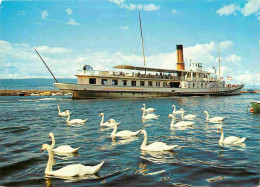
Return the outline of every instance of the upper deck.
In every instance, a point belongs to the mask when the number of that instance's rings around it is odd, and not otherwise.
[[[76,76],[81,78],[86,77],[99,77],[114,78],[135,79],[145,79],[160,80],[165,81],[169,80],[174,81],[200,81],[204,82],[215,81],[215,82],[220,81],[216,76],[212,76],[212,73],[203,71],[194,71],[180,70],[160,69],[154,68],[138,67],[126,65],[121,65],[113,67],[121,70],[117,71],[101,71],[93,70],[89,71],[85,70],[79,70]]]

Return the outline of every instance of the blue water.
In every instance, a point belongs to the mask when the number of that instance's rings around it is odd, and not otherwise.
[[[184,97],[141,99],[120,99],[72,100],[67,96],[51,97],[0,97],[0,185],[15,186],[25,186],[29,185],[38,186],[76,186],[115,185],[138,186],[142,185],[146,186],[150,185],[159,186],[171,185],[214,186],[224,185],[229,186],[259,186],[260,168],[260,115],[248,112],[247,108],[251,100],[260,100],[259,94],[243,94],[238,96],[218,97]],[[55,155],[56,165],[52,168],[55,170],[70,164],[80,163],[86,165],[95,165],[104,160],[105,163],[97,175],[78,177],[67,179],[45,176],[44,171],[49,157],[46,151],[40,153],[41,145],[46,143],[52,144],[48,136],[49,132],[53,132],[56,139],[56,146],[68,144],[74,147],[81,147],[76,155],[66,156]],[[118,130],[128,130],[135,131],[143,128],[148,132],[148,142],[162,141],[168,144],[176,144],[180,146],[173,151],[161,153],[144,152],[140,150],[143,139],[143,135],[127,140],[116,139],[114,142],[110,137],[112,130],[107,128],[101,128],[99,124],[101,119],[98,115],[102,111],[105,115],[105,121],[112,118],[121,123]],[[221,116],[226,117],[223,126],[225,137],[232,136],[247,137],[245,144],[237,146],[221,147],[218,143],[221,134],[217,132],[217,124],[205,123],[204,109],[208,111],[211,116]],[[171,130],[169,125],[171,121],[167,115],[172,112],[173,103],[179,109],[183,107],[187,114],[198,114],[193,126],[184,130]],[[89,119],[86,124],[79,126],[70,126],[65,123],[66,118],[57,116],[57,104],[62,110],[69,109],[72,113],[71,118]],[[156,120],[142,121],[140,108],[144,102],[149,107],[157,108],[155,113],[161,116]]]

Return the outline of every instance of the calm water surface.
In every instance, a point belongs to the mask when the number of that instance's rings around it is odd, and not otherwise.
[[[120,185],[167,185],[216,186],[222,185],[241,186],[259,186],[260,166],[260,115],[252,114],[246,110],[251,100],[260,100],[260,94],[244,94],[239,96],[225,97],[183,97],[150,99],[74,100],[64,96],[60,97],[0,97],[0,185],[13,186],[25,186],[29,185],[38,186],[67,186]],[[53,132],[56,139],[56,146],[68,144],[74,147],[81,147],[76,155],[63,156],[55,155],[56,165],[52,168],[55,170],[70,164],[80,163],[86,165],[95,165],[104,160],[106,161],[97,175],[85,176],[80,178],[76,177],[68,179],[44,176],[44,172],[48,158],[47,151],[40,153],[41,145],[45,143],[52,144],[48,136],[49,132]],[[160,153],[144,152],[139,149],[143,140],[143,135],[127,140],[118,139],[114,140],[110,139],[111,129],[101,128],[99,124],[101,119],[98,115],[102,111],[105,115],[105,121],[112,118],[121,123],[118,130],[134,130],[145,129],[148,134],[148,142],[162,141],[168,144],[178,144],[178,148],[171,152]],[[226,120],[223,124],[225,136],[232,136],[247,137],[245,144],[239,146],[221,147],[217,144],[221,134],[217,132],[217,124],[205,123],[204,109],[208,111],[211,116],[225,116]],[[177,109],[183,108],[187,110],[186,114],[198,114],[193,126],[184,130],[171,130],[169,125],[171,121],[167,115],[172,112],[172,104],[176,105]],[[86,124],[79,126],[69,126],[65,123],[66,118],[58,116],[57,105],[63,110],[68,109],[72,112],[71,118],[89,119]],[[161,116],[156,120],[142,121],[140,108],[144,102],[149,107],[156,108],[156,113]]]

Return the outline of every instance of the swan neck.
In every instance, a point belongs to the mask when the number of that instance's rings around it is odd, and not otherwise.
[[[144,148],[146,146],[147,142],[147,132],[142,133],[144,134],[144,138],[143,143],[142,142],[141,148]]]
[[[52,172],[52,168],[54,156],[53,152],[51,147],[47,150],[48,152],[49,157],[48,160],[47,165],[45,170],[45,174],[47,174],[51,172]]]
[[[117,130],[117,125],[115,123],[114,128],[111,134],[111,136],[112,138],[116,136],[115,135]]]
[[[61,112],[60,111],[60,107],[58,106],[59,115]]]
[[[176,109],[175,105],[173,105],[174,111],[172,112],[176,112]]]
[[[209,116],[208,112],[204,112],[206,113],[206,120],[209,120]]]
[[[173,125],[175,120],[173,116],[172,115],[172,120],[170,125],[172,128]]]
[[[69,112],[68,117],[66,121],[69,122],[70,118],[70,114]]]
[[[104,119],[104,115],[102,115],[102,120],[101,118],[100,126],[103,126]]]
[[[145,110],[144,108],[142,118],[145,116]]]
[[[55,145],[55,139],[53,133],[51,136],[52,141],[51,148],[53,149]]]
[[[184,112],[182,112],[182,121],[184,118]]]

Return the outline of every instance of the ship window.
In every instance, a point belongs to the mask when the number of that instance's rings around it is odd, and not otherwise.
[[[167,87],[167,82],[163,82],[163,87]]]
[[[159,87],[160,87],[160,82],[156,82],[156,86]]]
[[[140,81],[140,86],[145,86],[145,81]]]
[[[153,86],[152,83],[152,81],[148,81],[148,86]]]
[[[118,80],[112,80],[112,85],[118,85]]]
[[[101,82],[102,85],[107,85],[107,79],[102,79]]]
[[[188,83],[188,88],[190,88],[190,83]]]
[[[195,88],[195,83],[193,83],[193,88]]]
[[[96,84],[96,78],[90,78],[89,80],[89,84]]]
[[[203,88],[203,83],[201,83],[201,88]]]
[[[122,80],[122,85],[125,86],[127,85],[127,80]]]
[[[132,86],[136,86],[136,81],[132,81]]]

